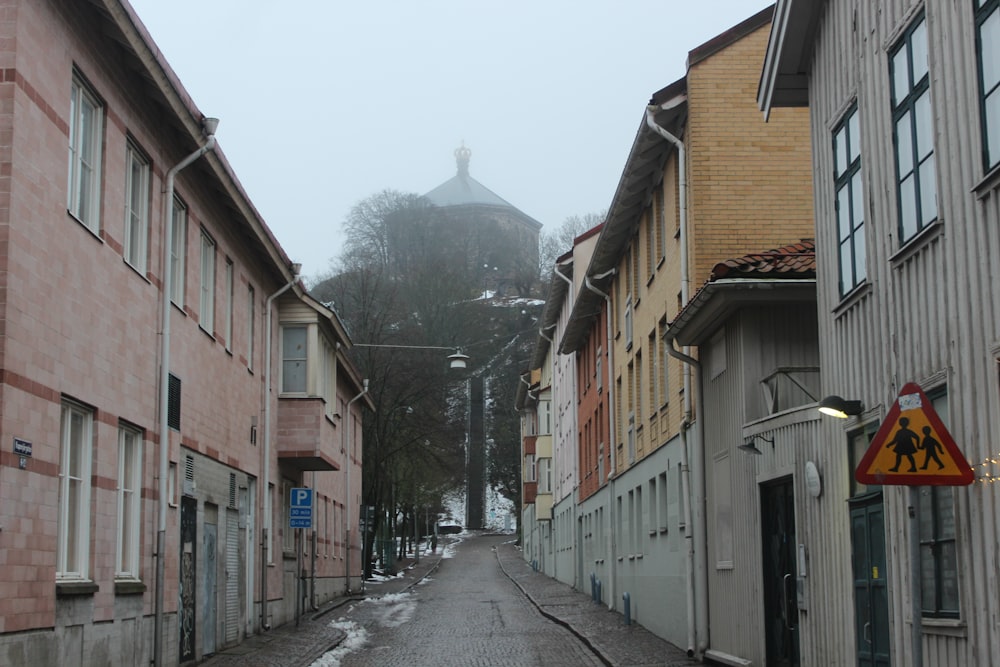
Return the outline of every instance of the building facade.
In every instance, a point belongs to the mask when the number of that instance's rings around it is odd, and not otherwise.
[[[196,108],[129,5],[118,0],[89,3],[32,0],[5,2],[1,56],[4,61],[0,200],[0,527],[0,663],[8,665],[64,664],[85,665],[188,664],[295,617],[298,558],[310,575],[311,599],[321,602],[356,585],[360,570],[353,507],[360,489],[360,456],[349,455],[361,417],[363,384],[342,356],[350,341],[332,313],[306,296],[293,265],[256,211],[213,138],[214,124]],[[288,528],[292,487],[310,487],[315,495],[315,535]]]
[[[808,106],[811,115],[816,223],[818,319],[823,392],[860,401],[856,416],[821,422],[823,485],[833,493],[824,521],[829,548],[812,552],[810,597],[839,603],[810,610],[818,625],[814,643],[803,647],[803,664],[825,661],[840,664],[990,665],[996,662],[998,604],[997,519],[1000,502],[995,481],[1000,416],[997,366],[1000,355],[1000,323],[993,268],[1000,263],[997,194],[1000,135],[996,98],[1000,10],[995,2],[969,0],[960,2],[820,3],[778,1],[758,99],[765,113],[789,106]],[[885,421],[905,384],[913,382],[925,393],[976,475],[972,486],[861,484],[854,473],[874,432]]]

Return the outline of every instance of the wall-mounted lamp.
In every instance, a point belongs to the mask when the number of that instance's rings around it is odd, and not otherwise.
[[[774,450],[774,438],[769,439],[759,435],[752,435],[750,439],[737,447],[737,448],[745,453],[760,455],[764,454],[755,444],[755,439],[758,439],[771,445]]]
[[[861,400],[848,400],[836,395],[831,395],[822,399],[818,404],[818,408],[821,413],[843,419],[845,419],[850,416],[860,415],[863,411],[863,406]]]

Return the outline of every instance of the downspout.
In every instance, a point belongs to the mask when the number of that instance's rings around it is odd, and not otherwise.
[[[169,503],[167,481],[169,470],[169,428],[168,424],[170,359],[170,324],[172,287],[170,264],[172,252],[172,229],[174,186],[176,174],[203,156],[216,146],[215,131],[219,121],[214,118],[204,118],[202,124],[206,139],[204,144],[173,167],[167,172],[164,190],[164,215],[163,224],[164,250],[162,268],[162,309],[159,390],[159,419],[158,526],[156,540],[155,606],[153,659],[155,667],[162,666],[163,648],[164,594],[167,509]]]
[[[614,494],[614,484],[616,477],[616,444],[614,440],[615,424],[614,383],[612,377],[612,362],[613,358],[611,345],[612,337],[611,298],[592,284],[590,276],[584,276],[585,287],[605,300],[606,308],[606,339],[605,343],[608,407],[608,444],[610,459],[610,469],[607,477],[609,526],[608,534],[609,544],[609,582],[608,609],[614,609],[615,603],[614,583],[616,574],[617,546],[615,539]],[[616,273],[617,269],[613,268],[593,277],[596,281]]]
[[[268,599],[267,595],[268,561],[268,547],[270,538],[272,517],[270,485],[271,406],[272,326],[272,305],[276,299],[296,284],[301,268],[301,264],[293,264],[293,279],[267,298],[265,302],[265,358],[264,381],[265,400],[264,409],[264,439],[262,471],[263,480],[262,489],[263,512],[261,582],[261,629],[270,630],[267,613]]]
[[[582,583],[582,573],[577,572],[578,557],[575,550],[579,548],[575,541],[576,534],[578,501],[576,494],[579,477],[579,446],[573,446],[573,496],[571,504],[572,512],[571,518],[572,524],[571,557],[574,587]],[[574,286],[573,281],[559,271],[558,264],[554,267],[554,273],[567,284],[568,296],[565,301],[572,306],[574,302]],[[571,385],[571,407],[575,406],[578,397],[576,380],[577,376],[575,370],[569,374]],[[553,348],[553,376],[555,369],[555,359],[558,351]],[[576,437],[575,431],[572,437]]]
[[[347,423],[345,430],[345,438],[347,442],[345,450],[345,455],[347,471],[346,478],[346,505],[345,566],[346,593],[351,594],[350,565],[351,544],[350,539],[352,521],[350,511],[353,504],[352,500],[351,477],[353,443],[351,429],[353,418],[351,412],[352,405],[368,393],[369,387],[369,380],[364,378],[362,391],[348,402],[345,410]],[[364,564],[362,564],[362,579],[364,575]]]
[[[681,432],[682,444],[682,487],[686,478],[688,490],[683,492],[688,505],[685,509],[687,527],[685,537],[689,539],[688,552],[688,654],[693,655],[697,641],[697,652],[700,656],[708,647],[708,593],[707,572],[705,564],[706,552],[706,540],[704,516],[704,461],[699,466],[699,473],[694,477],[693,500],[690,494],[691,489],[690,472],[690,445],[687,434],[692,425],[691,387],[692,381],[691,370],[698,367],[698,363],[690,354],[690,346],[685,346],[682,353],[676,350],[671,337],[667,342],[667,353],[683,362],[684,416]],[[686,153],[684,143],[677,137],[655,122],[655,114],[659,107],[655,105],[648,105],[646,111],[646,123],[649,128],[674,146],[677,151],[677,166],[679,221],[679,237],[681,252],[681,308],[689,302],[689,257],[687,219],[688,215],[687,196]],[[704,422],[698,418],[696,427],[697,445],[703,449]],[[701,387],[699,382],[699,394],[697,405],[701,406]],[[691,505],[696,505],[693,512]]]

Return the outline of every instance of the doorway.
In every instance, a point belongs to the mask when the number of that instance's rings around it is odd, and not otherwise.
[[[798,667],[800,663],[797,596],[796,589],[796,540],[793,479],[788,477],[761,486],[761,501],[763,560],[764,611],[767,665],[775,667]]]
[[[851,514],[853,577],[856,633],[857,667],[890,667],[888,599],[883,499],[881,491],[854,498],[850,500]]]

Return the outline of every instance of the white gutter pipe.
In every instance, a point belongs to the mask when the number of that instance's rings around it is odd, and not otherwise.
[[[693,553],[689,553],[688,592],[689,629],[688,634],[688,653],[693,655],[696,641],[698,655],[703,654],[708,647],[708,587],[706,563],[706,537],[704,515],[704,420],[697,419],[697,445],[701,448],[702,458],[698,474],[694,477],[693,499],[687,491],[683,493],[689,505],[685,510],[687,517],[686,538],[690,539],[689,550],[693,548]],[[661,107],[649,105],[646,110],[646,123],[650,129],[673,145],[677,151],[677,167],[681,262],[681,308],[689,301],[689,257],[687,219],[688,208],[687,201],[686,153],[683,141],[655,122],[655,113]],[[691,400],[691,369],[699,367],[690,354],[690,347],[685,345],[682,356],[676,356],[672,338],[667,347],[668,353],[683,362],[684,416],[681,433],[682,443],[682,483],[689,474],[690,446],[687,434],[692,425],[693,414]],[[693,604],[695,615],[690,615]],[[690,627],[693,619],[696,626]],[[696,403],[700,409],[701,400]]]
[[[347,442],[345,452],[347,472],[346,477],[346,537],[345,576],[347,593],[351,594],[350,563],[351,545],[350,541],[351,527],[355,524],[351,524],[351,508],[353,504],[351,493],[351,475],[353,443],[351,429],[353,421],[351,410],[352,404],[368,393],[369,387],[369,380],[364,378],[362,391],[347,403],[346,412],[345,438]],[[364,564],[362,564],[362,580],[364,575]],[[361,540],[366,539],[366,534]]]
[[[153,660],[155,667],[162,666],[163,642],[165,563],[167,509],[169,504],[167,482],[169,471],[169,450],[168,401],[170,366],[170,324],[172,288],[170,263],[172,252],[172,225],[175,175],[216,146],[215,131],[219,121],[215,118],[204,118],[202,124],[206,139],[204,144],[173,167],[167,172],[164,188],[165,197],[163,226],[164,248],[162,268],[162,309],[159,390],[159,419],[158,525],[156,540],[155,607]]]
[[[261,584],[261,629],[270,630],[267,613],[268,600],[267,593],[268,560],[269,542],[271,538],[272,516],[270,485],[271,408],[272,326],[272,306],[274,301],[298,282],[301,265],[297,263],[292,266],[293,278],[265,300],[265,357],[264,380],[265,401],[264,406],[264,440],[262,470],[262,498],[263,510]]]
[[[584,276],[584,283],[586,288],[605,299],[606,309],[606,330],[605,353],[607,360],[606,368],[607,378],[608,414],[608,445],[610,457],[610,468],[607,479],[609,523],[608,537],[609,541],[609,584],[608,609],[614,609],[615,605],[614,583],[616,574],[617,550],[614,527],[615,523],[614,508],[614,484],[616,477],[616,447],[615,438],[614,383],[612,379],[612,365],[613,359],[611,343],[612,339],[612,316],[610,295],[606,294],[594,286],[590,276]],[[594,276],[594,280],[599,280],[616,273],[616,269],[612,268],[604,273]]]

